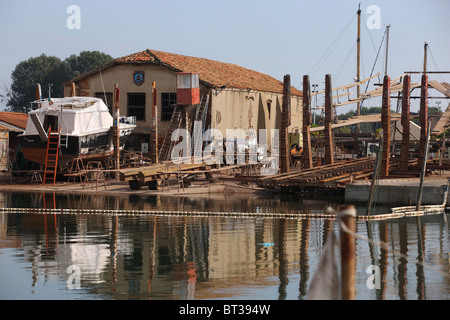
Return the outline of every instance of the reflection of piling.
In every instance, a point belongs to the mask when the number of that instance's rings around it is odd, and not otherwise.
[[[331,124],[332,122],[332,96],[331,75],[327,74],[325,78],[325,128],[324,132],[325,154],[325,164],[334,164],[334,153],[333,151],[334,147]]]
[[[311,134],[310,130],[311,126],[311,97],[309,76],[304,74],[303,81],[303,129],[302,133],[303,137],[303,141],[302,168],[307,169],[312,168],[312,161],[311,138]]]
[[[390,145],[390,77],[386,75],[384,78],[383,84],[382,105],[381,124],[383,132],[383,145],[382,154],[381,171],[380,176],[385,177],[389,175],[389,167]]]
[[[427,132],[428,104],[428,76],[424,74],[423,76],[422,74],[421,89],[420,110],[419,114],[420,128],[421,126],[420,135],[419,151],[418,158],[418,168],[422,168],[425,157],[425,152]]]
[[[403,80],[402,105],[401,126],[402,124],[402,139],[400,157],[400,171],[407,171],[408,169],[409,152],[410,136],[410,76],[406,74]]]
[[[355,257],[356,243],[354,235],[349,232],[355,232],[356,208],[352,205],[342,206],[339,213],[339,217],[342,224],[340,233],[341,245],[341,283],[342,281],[341,296],[342,300],[355,300],[355,274],[356,266]]]

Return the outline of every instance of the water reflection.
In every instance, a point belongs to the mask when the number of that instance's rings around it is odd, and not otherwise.
[[[74,298],[97,299],[304,299],[311,279],[330,233],[337,229],[333,220],[298,219],[204,217],[172,215],[137,216],[41,214],[25,213],[0,213],[0,287],[9,289],[0,291],[0,298],[70,299]],[[358,299],[447,299],[450,291],[449,278],[441,274],[449,271],[448,226],[442,215],[377,222],[358,222],[357,232],[372,239],[389,243],[391,249],[384,250],[363,241],[357,240],[357,263],[356,286]],[[199,211],[281,212],[322,212],[325,206],[339,204],[314,200],[308,201],[274,198],[258,199],[238,198],[234,200],[149,197],[134,197],[79,195],[60,195],[37,193],[32,195],[20,194],[3,194],[2,201],[6,207],[97,208],[117,209]],[[367,268],[371,265],[379,266],[381,273],[380,289],[370,290],[367,286]],[[75,265],[80,269],[80,289],[70,289],[68,267]],[[415,261],[422,261],[438,269],[441,273],[417,265]],[[9,279],[15,272],[19,274],[12,283]]]

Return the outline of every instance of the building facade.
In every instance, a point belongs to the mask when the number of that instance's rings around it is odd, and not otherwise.
[[[134,131],[132,142],[129,146],[133,151],[141,151],[143,144],[149,144],[152,124],[152,83],[155,82],[157,94],[157,114],[159,141],[160,146],[169,124],[177,97],[176,76],[177,72],[198,72],[200,80],[200,96],[209,93],[209,106],[207,112],[205,128],[218,129],[225,135],[227,129],[241,129],[245,131],[251,128],[257,131],[261,129],[279,129],[281,124],[281,114],[283,83],[267,75],[233,64],[153,50],[146,50],[118,58],[103,66],[64,83],[64,96],[72,95],[72,83],[75,83],[75,96],[95,96],[103,99],[112,111],[114,86],[117,82],[120,92],[120,115],[135,116],[137,121],[137,127]],[[297,139],[301,142],[302,93],[295,88],[291,88],[291,124],[288,131],[297,135]]]

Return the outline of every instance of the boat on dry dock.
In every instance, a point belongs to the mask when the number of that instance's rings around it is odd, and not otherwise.
[[[36,100],[32,104],[35,110],[30,110],[26,130],[18,137],[25,159],[44,165],[46,161],[47,149],[52,135],[58,135],[58,146],[59,150],[58,169],[66,168],[76,157],[85,160],[104,160],[113,155],[114,149],[113,139],[114,135],[112,129],[114,120],[108,108],[101,99],[92,97],[68,97]],[[136,126],[135,117],[120,117],[119,122],[120,149],[122,149],[128,137]]]

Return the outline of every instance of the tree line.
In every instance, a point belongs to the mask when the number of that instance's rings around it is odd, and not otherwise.
[[[14,112],[26,112],[30,103],[36,99],[36,85],[40,83],[43,97],[48,97],[49,93],[51,97],[63,97],[63,87],[62,83],[101,66],[113,60],[113,56],[97,51],[83,51],[78,55],[73,54],[63,60],[57,57],[43,54],[37,57],[32,57],[17,64],[11,74],[11,85],[9,88],[3,83],[1,88],[4,93],[0,97],[4,101],[6,101],[7,111]]]

